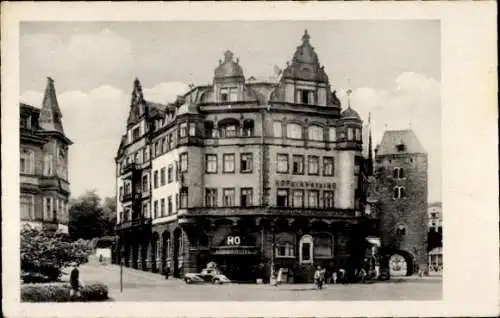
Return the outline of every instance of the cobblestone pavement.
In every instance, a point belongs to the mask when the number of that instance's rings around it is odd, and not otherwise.
[[[380,282],[372,284],[328,285],[322,290],[315,290],[312,284],[292,284],[276,286],[251,284],[199,285],[188,285],[179,279],[165,279],[162,275],[128,268],[124,268],[123,283],[123,292],[120,292],[120,270],[118,265],[102,265],[91,263],[82,266],[80,271],[83,282],[100,281],[108,285],[110,297],[117,301],[253,301],[329,300],[333,301],[346,300],[438,300],[442,299],[442,280],[438,277],[431,277],[422,279],[410,278],[401,279],[388,282]]]

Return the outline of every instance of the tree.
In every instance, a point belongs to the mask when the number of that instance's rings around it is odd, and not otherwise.
[[[104,199],[103,207],[104,225],[105,235],[109,236],[113,236],[115,233],[114,228],[116,224],[116,196],[114,197],[108,197]]]
[[[90,239],[103,236],[105,231],[105,226],[104,222],[105,220],[103,208],[101,204],[101,199],[95,190],[90,190],[70,202],[69,215],[69,222],[68,226],[70,235],[73,240],[81,239]]]
[[[36,274],[43,276],[46,280],[53,281],[57,280],[61,274],[61,270],[72,262],[85,263],[90,251],[88,244],[82,240],[71,242],[68,235],[63,233],[50,231],[44,231],[28,227],[21,229],[21,245],[20,250],[21,266],[21,270],[25,279],[28,277],[33,278],[37,276]]]

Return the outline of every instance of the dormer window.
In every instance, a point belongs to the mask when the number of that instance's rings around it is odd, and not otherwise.
[[[231,87],[229,88],[221,88],[220,91],[220,101],[222,102],[233,101],[237,101],[237,88],[235,87]]]
[[[314,104],[314,91],[305,89],[298,89],[297,92],[297,102],[303,104]]]
[[[354,139],[354,129],[352,128],[348,128],[347,133],[347,138],[350,142],[351,141]]]
[[[402,144],[398,144],[397,147],[396,145],[397,151],[402,152],[406,150],[406,146],[405,145],[401,143]]]
[[[25,128],[30,129],[31,127],[31,117],[29,116],[25,116],[27,117],[21,117],[21,119],[20,124],[22,128]]]
[[[228,89],[221,89],[220,100],[223,102],[228,101],[229,97],[229,94]]]
[[[135,141],[138,139],[139,139],[140,135],[140,127],[137,127],[132,130],[132,140]]]

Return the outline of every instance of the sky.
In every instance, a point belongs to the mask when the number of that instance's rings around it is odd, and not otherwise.
[[[240,61],[246,77],[272,77],[275,65],[283,69],[291,59],[306,28],[311,37],[310,41],[329,77],[332,89],[336,90],[345,108],[347,104],[346,89],[352,89],[351,104],[366,122],[370,112],[375,144],[380,142],[384,129],[413,129],[429,156],[429,202],[441,201],[441,95],[440,26],[438,20],[339,20],[335,21],[231,21],[106,22],[22,22],[20,29],[20,101],[41,108],[42,96],[48,75],[54,79],[66,134],[73,140],[69,155],[69,167],[72,196],[76,197],[88,190],[95,189],[103,197],[115,195],[115,177],[114,160],[121,136],[125,132],[133,81],[137,76],[141,81],[146,99],[154,102],[167,103],[186,91],[190,83],[202,85],[211,83],[213,72],[226,49],[231,50]]]

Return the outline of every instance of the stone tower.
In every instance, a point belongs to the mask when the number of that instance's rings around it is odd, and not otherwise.
[[[418,268],[425,269],[427,262],[427,238],[428,170],[428,161],[427,154],[412,130],[396,130],[394,131],[385,131],[381,143],[375,150],[375,175],[378,185],[382,247],[386,255],[400,255],[405,259],[407,267],[406,275],[412,275]]]

